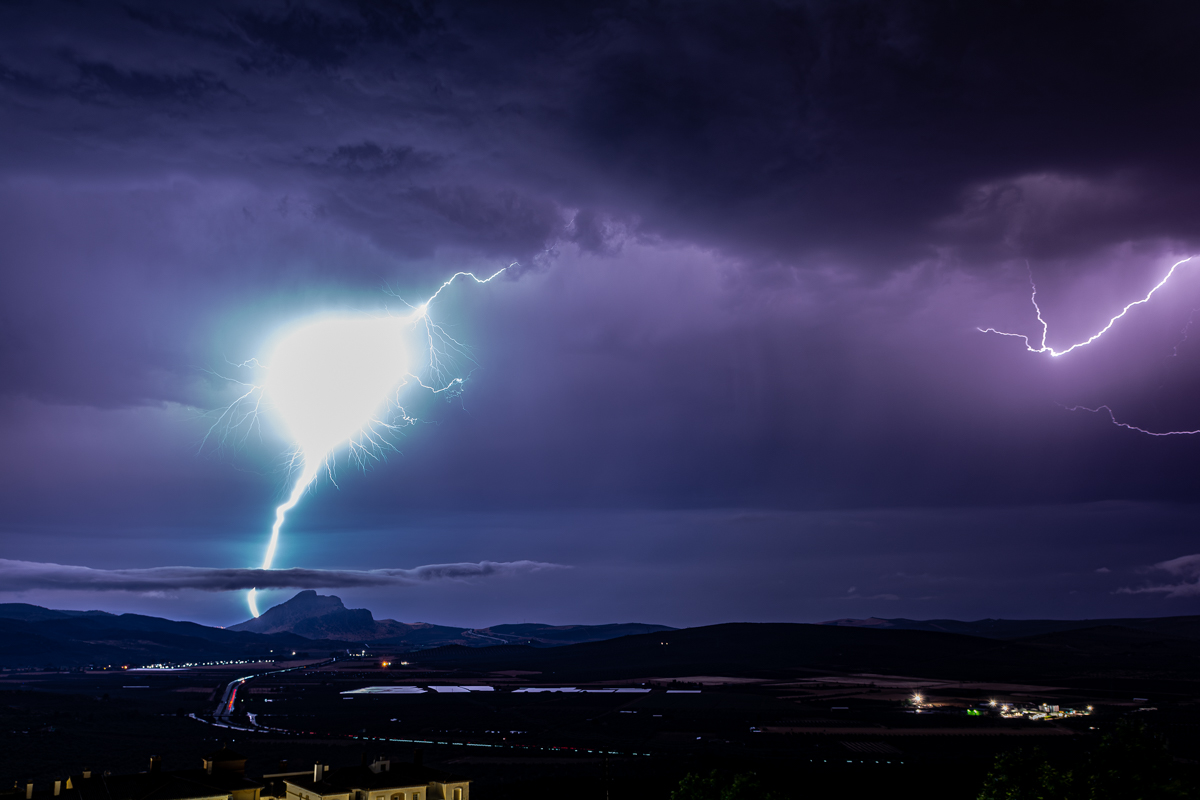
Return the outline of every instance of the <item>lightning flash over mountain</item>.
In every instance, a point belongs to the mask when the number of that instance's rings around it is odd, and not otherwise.
[[[273,409],[293,443],[290,466],[294,478],[288,498],[277,507],[261,569],[271,569],[284,521],[322,471],[332,475],[334,454],[345,445],[351,459],[363,463],[381,457],[390,446],[389,433],[414,422],[400,403],[400,393],[410,382],[431,393],[456,393],[465,379],[456,370],[461,361],[470,359],[467,348],[433,319],[429,305],[460,276],[485,284],[500,275],[506,267],[483,279],[469,272],[456,272],[422,303],[409,306],[409,313],[396,316],[323,316],[304,321],[281,335],[267,361],[253,360],[242,365],[262,369],[267,375],[261,383],[247,384],[248,390],[222,412],[214,428],[247,429],[256,425],[261,408]],[[249,590],[247,600],[251,613],[257,618],[256,588]]]
[[[1031,302],[1042,331],[1039,342],[1035,347],[1028,335],[1003,331],[993,328],[976,328],[981,332],[1023,339],[1028,352],[1048,354],[1055,358],[1068,354],[1099,339],[1113,327],[1116,322],[1124,317],[1135,307],[1145,304],[1162,288],[1167,284],[1181,266],[1192,261],[1195,256],[1190,256],[1174,263],[1163,278],[1150,289],[1145,296],[1126,305],[1103,326],[1099,331],[1085,339],[1059,350],[1047,344],[1050,327],[1042,315],[1042,311],[1037,301],[1037,288],[1030,273]],[[1110,407],[1106,405],[1095,407],[1077,406],[1067,407],[1072,411],[1088,411],[1094,413],[1106,412],[1112,423],[1119,427],[1152,436],[1200,435],[1200,430],[1152,431],[1119,421]]]

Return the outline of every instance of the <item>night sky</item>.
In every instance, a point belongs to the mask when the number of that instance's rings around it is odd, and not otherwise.
[[[1065,2],[312,2],[35,2],[0,3],[0,558],[12,561],[0,571],[0,601],[133,612],[225,625],[246,619],[244,593],[109,582],[84,590],[55,582],[56,564],[111,570],[256,567],[287,480],[287,442],[268,414],[253,437],[205,437],[217,411],[237,397],[230,366],[261,354],[279,327],[322,310],[374,313],[429,294],[454,271],[511,268],[486,286],[458,282],[439,299],[439,319],[473,348],[474,366],[459,397],[406,396],[415,417],[386,461],[362,471],[343,460],[300,504],[284,532],[275,566],[350,571],[521,561],[555,565],[416,575],[395,585],[322,588],[381,617],[473,626],[506,623],[812,621],[865,616],[923,618],[1156,616],[1200,613],[1200,436],[1149,437],[1074,406],[1109,406],[1117,420],[1158,432],[1200,428],[1200,258],[1089,346],[1056,359],[979,327],[1040,336],[1030,278],[1055,348],[1086,339],[1200,247],[1200,6],[1191,3]]]

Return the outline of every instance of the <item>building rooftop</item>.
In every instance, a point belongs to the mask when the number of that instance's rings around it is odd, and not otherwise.
[[[454,782],[466,782],[466,779],[456,778],[445,772],[420,765],[405,762],[395,763],[383,762],[378,769],[366,766],[336,768],[325,770],[321,781],[314,781],[311,773],[304,776],[286,777],[285,781],[307,791],[322,795],[342,793],[352,790],[368,790],[423,786],[433,782],[447,783]]]
[[[247,757],[229,748],[226,744],[220,749],[204,756],[204,760],[212,761],[217,763],[246,761]]]
[[[201,768],[192,770],[154,771],[125,775],[105,775],[94,772],[87,779],[78,774],[70,776],[69,783],[63,780],[59,796],[54,797],[52,783],[46,781],[36,785],[31,800],[200,800],[204,798],[227,798],[236,790],[253,790],[262,784],[247,779],[239,772],[219,771],[210,774]],[[5,793],[4,800],[24,800],[26,794],[23,786],[18,786],[10,793]]]

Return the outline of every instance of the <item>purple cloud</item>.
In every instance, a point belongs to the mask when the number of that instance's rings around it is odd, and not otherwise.
[[[1123,594],[1162,594],[1170,598],[1200,596],[1200,554],[1191,554],[1155,564],[1149,569],[1165,572],[1171,575],[1185,579],[1176,583],[1152,584],[1136,588],[1121,587],[1116,592]]]

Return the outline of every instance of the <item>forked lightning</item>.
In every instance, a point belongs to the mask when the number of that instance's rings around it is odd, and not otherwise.
[[[481,284],[490,282],[508,268],[504,268],[483,279],[470,272],[456,272],[429,297],[404,315],[368,316],[324,315],[303,322],[281,334],[268,361],[252,360],[241,365],[262,369],[266,374],[265,382],[247,385],[249,389],[221,414],[213,428],[247,429],[257,424],[258,411],[265,406],[274,410],[293,442],[291,468],[295,478],[286,501],[278,505],[261,569],[272,569],[281,529],[288,515],[322,471],[332,476],[334,454],[345,445],[351,458],[361,463],[380,458],[391,445],[389,434],[415,421],[406,414],[400,402],[400,391],[411,382],[432,393],[457,392],[465,377],[455,373],[462,362],[471,360],[467,348],[434,320],[429,307],[457,278],[468,278]],[[246,597],[252,615],[258,616],[255,588]]]

